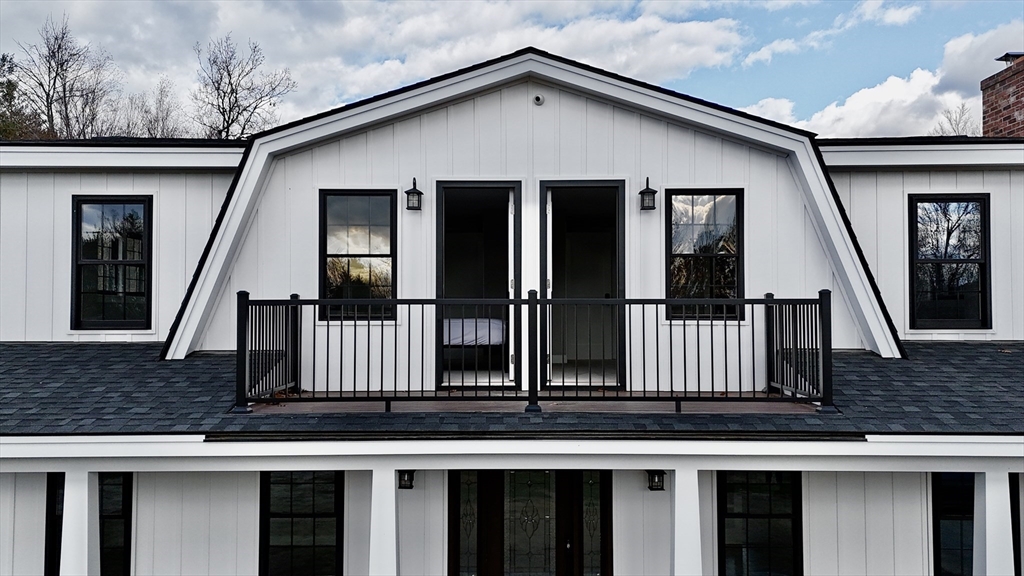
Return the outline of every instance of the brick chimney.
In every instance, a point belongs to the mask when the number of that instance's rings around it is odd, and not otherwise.
[[[986,137],[1024,137],[1024,52],[1010,52],[995,60],[1008,63],[1005,69],[981,81],[982,101],[982,135]]]

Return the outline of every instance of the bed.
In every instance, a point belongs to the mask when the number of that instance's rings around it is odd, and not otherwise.
[[[443,318],[443,357],[447,370],[476,369],[497,369],[504,366],[506,353],[504,348],[506,337],[506,325],[504,320],[491,318]]]

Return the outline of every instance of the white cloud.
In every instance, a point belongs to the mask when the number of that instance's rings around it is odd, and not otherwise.
[[[905,25],[915,18],[921,11],[921,7],[917,5],[908,5],[892,7],[884,6],[883,0],[865,0],[854,9],[854,18],[859,21],[869,21],[887,25]]]
[[[795,103],[789,99],[781,98],[765,98],[753,105],[741,108],[742,111],[764,118],[791,125],[795,125],[799,122],[794,115],[794,109]]]
[[[759,62],[770,63],[775,54],[786,53],[794,53],[800,51],[800,46],[794,39],[781,39],[776,40],[754,52],[747,55],[743,62],[743,67],[748,67],[753,64]]]
[[[747,55],[742,62],[745,67],[759,62],[770,63],[774,54],[797,53],[807,49],[819,49],[828,47],[832,38],[864,22],[871,22],[884,25],[903,25],[908,23],[921,12],[921,7],[916,5],[889,7],[885,6],[882,0],[863,0],[849,12],[837,16],[832,27],[812,31],[800,39],[782,39],[776,40]]]
[[[859,90],[841,102],[834,102],[804,119],[798,119],[793,112],[795,103],[787,99],[767,98],[741,110],[808,130],[825,137],[857,137],[925,135],[940,122],[942,111],[966,102],[976,121],[981,122],[981,98],[979,85],[981,80],[1002,68],[1003,64],[993,61],[994,57],[1009,51],[1021,50],[1024,39],[1024,21],[1017,20],[978,35],[968,34],[947,41],[941,66],[936,71],[917,69],[907,77],[891,76],[878,85]]]

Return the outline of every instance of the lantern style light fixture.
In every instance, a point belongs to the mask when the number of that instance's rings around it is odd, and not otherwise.
[[[658,192],[649,186],[649,177],[646,178],[646,187],[639,192],[640,200],[640,210],[652,210],[656,209],[655,196]]]
[[[647,470],[648,480],[648,489],[651,491],[665,491],[665,472],[662,470]]]
[[[417,188],[416,182],[416,178],[413,178],[413,186],[404,192],[407,197],[407,202],[406,209],[418,211],[421,210],[423,193]]]
[[[414,480],[415,470],[398,470],[398,488],[408,490],[414,488]]]

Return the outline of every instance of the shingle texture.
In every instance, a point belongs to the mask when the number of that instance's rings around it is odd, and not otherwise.
[[[764,437],[839,437],[869,434],[1024,434],[1024,342],[942,342],[938,343],[906,343],[910,360],[887,360],[863,351],[837,351],[834,356],[835,403],[840,413],[761,414],[587,413],[415,413],[235,414],[230,412],[234,398],[234,354],[195,354],[181,361],[158,361],[160,344],[0,343],[0,435],[109,434],[202,434],[289,437],[360,437],[364,438],[502,436],[555,437],[714,437],[742,435]]]

